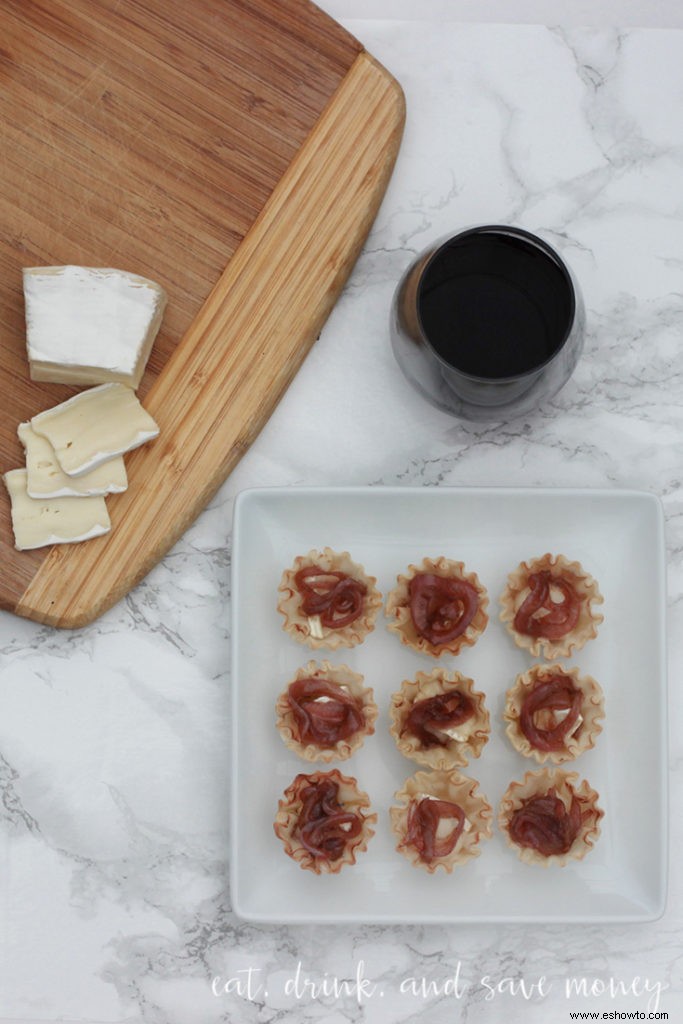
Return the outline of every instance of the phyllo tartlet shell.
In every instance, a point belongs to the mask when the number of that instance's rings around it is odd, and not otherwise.
[[[560,768],[545,767],[534,771],[528,771],[521,781],[512,781],[500,801],[498,824],[504,835],[507,845],[516,851],[522,862],[532,865],[563,867],[571,861],[582,860],[592,849],[600,834],[600,823],[605,813],[597,804],[600,795],[584,780],[579,781],[578,772],[568,772]],[[509,833],[509,827],[513,814],[531,797],[547,794],[553,788],[568,810],[573,796],[577,797],[581,806],[582,822],[581,827],[569,850],[562,854],[546,855],[530,847],[515,843]]]
[[[324,649],[335,650],[341,647],[353,647],[361,643],[375,627],[375,620],[384,600],[378,588],[376,578],[367,574],[363,566],[354,562],[348,552],[336,552],[326,546],[321,552],[313,548],[305,555],[297,556],[291,568],[284,571],[278,589],[279,597],[277,609],[284,617],[283,629],[296,640],[314,649]],[[359,617],[347,625],[339,628],[332,628],[321,624],[319,616],[308,617],[301,609],[301,595],[295,583],[295,577],[300,570],[315,565],[327,572],[339,571],[363,583],[367,589],[363,599],[363,608]]]
[[[526,562],[521,562],[509,576],[500,600],[502,608],[500,619],[505,625],[517,646],[528,651],[535,657],[541,656],[551,659],[567,657],[575,650],[581,649],[588,640],[596,637],[598,627],[603,620],[603,615],[592,607],[604,603],[596,581],[582,567],[578,561],[570,561],[563,554],[555,555],[547,553],[540,557]],[[565,636],[555,639],[531,636],[517,631],[514,626],[516,614],[530,592],[528,581],[531,574],[548,571],[552,576],[568,580],[581,600],[578,622]]]
[[[455,770],[447,771],[418,771],[406,781],[402,789],[394,793],[399,805],[390,806],[391,827],[398,841],[396,849],[410,861],[412,865],[423,869],[432,874],[441,866],[448,874],[457,866],[465,863],[481,853],[480,840],[491,838],[493,809],[479,789],[478,782]],[[408,823],[411,803],[426,796],[458,804],[464,812],[469,825],[461,834],[453,850],[445,856],[438,856],[429,862],[424,860],[419,850],[407,839]]]
[[[392,694],[389,713],[390,721],[390,732],[402,754],[414,761],[438,770],[446,770],[459,766],[467,765],[470,760],[479,757],[490,736],[490,715],[485,703],[485,694],[475,691],[473,680],[456,671],[435,668],[429,673],[418,671],[413,680],[404,680],[399,691]],[[447,743],[424,748],[418,737],[405,732],[406,721],[416,702],[458,690],[471,700],[474,706],[474,715],[461,725],[466,737],[462,739],[449,738]]]
[[[372,689],[363,685],[364,676],[354,672],[346,664],[334,665],[325,660],[318,662],[312,660],[299,669],[280,695],[276,703],[277,727],[286,746],[307,761],[328,763],[334,760],[346,760],[363,744],[365,737],[373,734],[378,712]],[[300,738],[300,731],[289,700],[289,687],[296,681],[308,678],[326,680],[342,688],[357,701],[363,720],[363,726],[347,738],[338,740],[333,746],[324,746],[314,742],[304,743]]]
[[[562,666],[538,664],[518,676],[514,684],[507,692],[503,717],[506,724],[506,734],[517,751],[524,756],[534,758],[540,765],[548,762],[559,764],[575,759],[582,753],[594,747],[596,740],[602,729],[601,721],[605,716],[604,691],[591,675],[580,675],[578,667],[568,668]],[[582,720],[576,731],[566,737],[563,749],[546,751],[537,748],[526,736],[521,726],[521,711],[526,697],[535,690],[538,685],[558,674],[567,677],[582,694],[581,704],[579,713]]]
[[[345,865],[355,864],[357,854],[366,850],[368,842],[374,834],[373,826],[377,821],[377,813],[369,813],[370,800],[367,794],[359,789],[356,779],[341,774],[337,768],[326,772],[318,771],[308,774],[298,774],[279,801],[277,813],[273,825],[275,833],[283,844],[285,853],[298,863],[301,868],[319,874],[338,874]],[[338,800],[345,810],[358,816],[362,822],[359,834],[349,839],[341,856],[335,860],[315,856],[304,846],[298,833],[299,818],[303,803],[301,794],[309,784],[330,778],[338,787]]]
[[[483,632],[488,624],[487,610],[489,601],[486,589],[481,583],[476,573],[467,571],[463,562],[441,556],[435,559],[424,558],[419,566],[410,564],[405,575],[398,574],[396,587],[388,594],[384,612],[389,620],[388,629],[398,635],[402,643],[419,652],[438,657],[445,653],[457,655],[463,647],[472,646]],[[419,633],[413,620],[410,608],[409,583],[415,576],[424,573],[432,574],[448,579],[456,579],[465,581],[475,588],[479,597],[478,606],[473,618],[462,634],[445,643],[435,645]]]

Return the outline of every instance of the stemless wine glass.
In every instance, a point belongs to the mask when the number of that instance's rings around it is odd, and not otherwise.
[[[572,375],[584,344],[585,314],[580,291],[569,269],[554,249],[538,236],[514,226],[483,225],[467,229],[432,244],[411,265],[398,283],[392,304],[391,333],[394,354],[405,376],[432,404],[465,420],[499,420],[525,414],[556,393]]]

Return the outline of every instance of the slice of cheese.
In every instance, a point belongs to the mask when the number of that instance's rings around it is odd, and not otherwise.
[[[61,469],[68,475],[79,476],[112,458],[141,445],[157,436],[160,428],[142,406],[131,388],[119,383],[109,383],[83,391],[57,406],[38,414],[31,419],[31,428],[50,442]]]
[[[120,382],[136,388],[139,384],[162,319],[167,300],[165,291],[155,282],[126,271],[115,269],[72,266],[24,268],[23,275],[29,368],[32,380],[80,384]]]
[[[25,450],[27,475],[27,492],[31,498],[52,498],[72,496],[90,496],[124,492],[127,487],[127,475],[123,456],[119,455],[78,477],[69,476],[64,473],[59,465],[52,447],[47,439],[35,433],[29,423],[21,423],[18,428],[18,436]]]
[[[480,724],[476,717],[469,719],[457,726],[447,729],[440,730],[444,735],[457,742],[466,742],[470,737],[476,728],[480,727]]]
[[[447,818],[441,818],[437,825],[436,838],[444,838],[454,831],[453,819]],[[444,799],[431,793],[418,793],[414,799],[418,802],[425,799],[432,800],[437,800]],[[463,822],[463,833],[471,832],[472,824],[466,815]]]
[[[89,497],[74,497],[36,500],[28,496],[26,488],[27,474],[26,469],[14,469],[4,474],[4,481],[11,500],[11,516],[15,539],[15,545],[18,550],[27,550],[49,545],[82,541],[107,533],[112,528],[104,497],[99,496]]]

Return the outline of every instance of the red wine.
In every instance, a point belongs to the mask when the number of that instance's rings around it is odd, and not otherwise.
[[[462,233],[446,243],[434,253],[424,271],[417,294],[417,312],[425,338],[439,357],[460,373],[482,380],[501,381],[522,376],[542,367],[558,352],[570,334],[575,312],[574,290],[567,271],[554,252],[539,239],[519,229],[487,226]]]

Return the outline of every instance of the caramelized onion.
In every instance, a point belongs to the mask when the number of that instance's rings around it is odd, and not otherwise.
[[[529,593],[517,611],[514,621],[514,628],[517,632],[533,637],[540,637],[551,640],[557,640],[567,635],[577,624],[580,612],[581,600],[571,583],[565,578],[552,575],[547,569],[530,575],[528,579]],[[552,589],[559,590],[562,594],[562,600],[553,600]]]
[[[524,699],[520,713],[520,728],[532,746],[541,751],[557,751],[565,748],[567,738],[574,730],[580,713],[583,695],[570,678],[563,674],[557,673],[539,683]],[[566,717],[549,729],[540,728],[536,725],[535,716],[539,711],[568,711]]]
[[[533,849],[545,856],[567,854],[579,833],[582,823],[581,805],[576,797],[572,796],[569,812],[553,787],[546,794],[529,797],[523,803],[512,815],[509,824],[509,833],[512,840],[520,846]]]
[[[335,629],[342,628],[352,623],[361,615],[363,608],[363,600],[368,588],[364,583],[339,570],[325,570],[316,565],[304,567],[296,573],[295,584],[301,595],[301,611],[308,616],[319,616],[321,622],[325,627]]]
[[[363,727],[364,721],[361,701],[349,694],[344,688],[329,680],[309,677],[299,679],[290,684],[288,691],[288,699],[290,708],[298,729],[300,743],[312,743],[322,746],[331,747],[341,740],[347,739]]]
[[[407,732],[416,737],[425,749],[447,743],[450,738],[445,734],[446,730],[454,728],[471,718],[475,711],[474,703],[468,696],[457,690],[416,701],[405,721],[403,732]]]
[[[297,829],[302,845],[314,857],[335,861],[342,857],[349,839],[355,838],[360,834],[362,827],[361,817],[353,812],[345,810],[338,800],[339,785],[330,778],[310,782],[301,791],[302,807],[297,820]]]
[[[462,807],[449,801],[425,797],[419,800],[412,801],[409,809],[406,834],[406,841],[418,851],[422,860],[429,863],[437,858],[446,856],[453,851],[464,828],[466,817]],[[446,836],[437,837],[437,833],[441,820],[451,819],[456,823]]]
[[[435,645],[446,644],[464,633],[474,617],[479,604],[479,596],[475,587],[465,580],[449,577],[442,577],[432,573],[418,573],[409,582],[410,609],[413,622],[418,633],[429,642]]]

